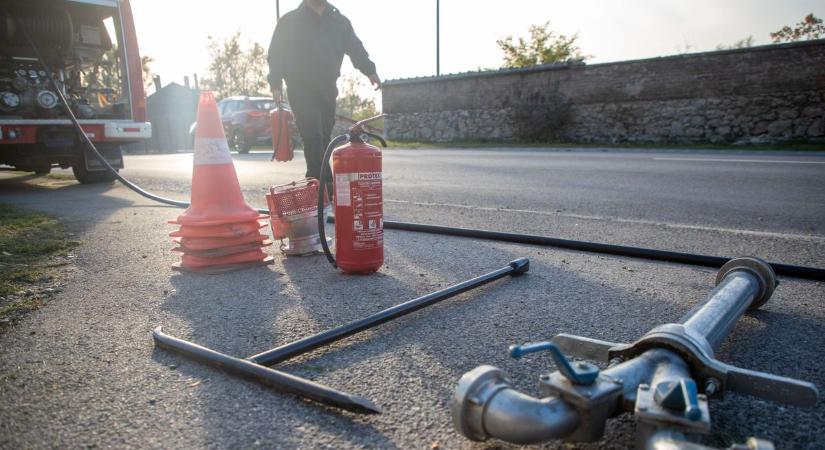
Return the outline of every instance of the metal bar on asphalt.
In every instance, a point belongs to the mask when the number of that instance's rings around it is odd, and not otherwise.
[[[250,362],[267,366],[271,366],[352,335],[413,312],[493,281],[508,275],[517,276],[529,271],[529,259],[521,258],[511,262],[505,267],[489,273],[386,309],[360,320],[349,323],[252,356],[247,358]]]
[[[153,337],[157,346],[176,352],[194,360],[219,368],[231,374],[238,376],[327,405],[362,414],[375,414],[381,412],[372,402],[365,398],[345,393],[308,380],[218,352],[164,333],[161,327],[157,327],[153,332]]]

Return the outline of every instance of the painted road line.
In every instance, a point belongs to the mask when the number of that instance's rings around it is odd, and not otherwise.
[[[684,161],[707,162],[727,162],[750,163],[767,163],[790,164],[825,164],[825,161],[813,161],[791,160],[769,160],[747,159],[735,159],[713,158],[687,158],[665,157],[654,157],[653,160],[670,161]]]
[[[436,207],[485,211],[505,212],[559,217],[586,220],[603,221],[671,228],[676,229],[719,232],[743,235],[791,240],[796,240],[814,243],[825,243],[825,236],[741,229],[698,225],[692,224],[670,223],[639,219],[629,219],[604,216],[576,214],[534,210],[490,207],[449,203],[419,202],[385,198],[383,203],[391,203],[427,207]]]

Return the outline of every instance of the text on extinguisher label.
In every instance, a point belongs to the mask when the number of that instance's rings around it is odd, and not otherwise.
[[[337,206],[351,206],[350,183],[352,180],[356,180],[358,175],[357,173],[340,173],[342,174],[335,173],[335,202]]]
[[[348,196],[349,204],[353,210],[353,250],[367,250],[379,248],[383,245],[383,213],[382,190],[382,172],[368,172],[348,174]],[[338,205],[342,205],[339,201]]]

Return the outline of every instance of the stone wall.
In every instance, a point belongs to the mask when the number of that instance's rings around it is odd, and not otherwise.
[[[755,47],[605,64],[567,64],[388,81],[383,88],[383,109],[389,116],[386,120],[386,132],[389,139],[436,141],[467,140],[531,140],[594,143],[764,143],[796,141],[825,142],[825,39],[805,42]]]

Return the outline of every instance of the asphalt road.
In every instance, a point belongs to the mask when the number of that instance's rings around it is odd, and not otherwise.
[[[285,448],[492,448],[501,443],[473,444],[454,433],[446,407],[458,377],[480,364],[493,364],[507,371],[520,389],[535,394],[538,374],[552,365],[545,356],[508,360],[505,349],[512,343],[544,340],[562,332],[615,341],[632,341],[657,324],[676,321],[710,290],[715,270],[501,243],[392,231],[386,231],[386,265],[377,276],[353,277],[334,272],[321,257],[277,258],[273,266],[219,277],[174,274],[168,220],[179,211],[154,204],[118,186],[81,186],[70,180],[0,173],[0,201],[24,205],[61,216],[84,243],[77,251],[77,266],[63,291],[0,340],[0,447]],[[776,261],[825,267],[825,155],[808,153],[479,149],[475,150],[390,150],[385,153],[385,215],[387,219],[502,230],[728,256],[753,255]],[[531,273],[522,278],[500,281],[285,364],[285,370],[374,400],[386,413],[370,417],[340,414],[225,375],[154,348],[149,333],[157,324],[173,334],[239,357],[253,354],[497,268],[522,255],[531,258]],[[824,390],[822,351],[825,346],[825,283],[784,278],[771,301],[758,312],[744,316],[716,356],[731,364],[811,381]],[[825,448],[825,405],[807,411],[734,394],[712,404],[712,445],[728,445],[754,435],[775,441],[778,448]],[[147,188],[180,198],[188,197],[191,154],[127,157],[124,174]],[[266,153],[235,156],[236,166],[247,200],[262,207],[266,186],[299,178],[304,171],[300,152],[292,163],[271,163]],[[602,441],[572,448],[633,448],[635,424],[628,415],[612,420]]]
[[[825,250],[825,155],[808,153],[636,151],[624,152],[598,150],[552,151],[537,149],[487,149],[479,150],[387,150],[384,162],[386,215],[388,220],[434,223],[556,236],[562,237],[730,256],[749,254],[800,264],[813,264]],[[291,163],[270,162],[268,151],[235,156],[236,168],[249,202],[265,207],[265,191],[270,185],[288,182],[303,176],[304,164],[301,151]],[[185,199],[192,166],[190,154],[128,157],[124,174],[150,189],[177,192]]]

